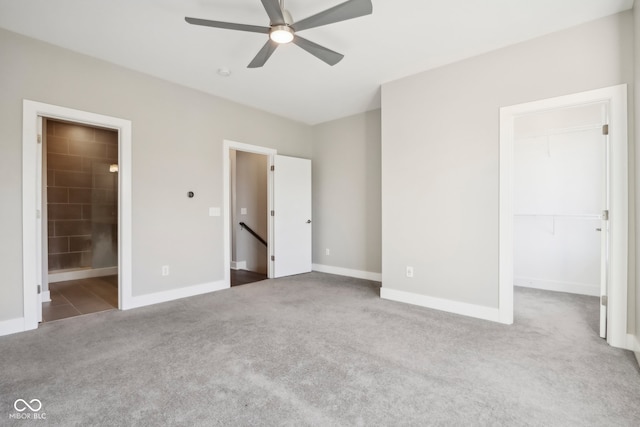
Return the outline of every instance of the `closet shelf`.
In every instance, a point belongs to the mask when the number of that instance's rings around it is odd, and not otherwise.
[[[602,219],[602,215],[598,214],[554,214],[532,213],[517,213],[513,215],[516,217],[544,217],[553,218],[580,219],[591,220]]]

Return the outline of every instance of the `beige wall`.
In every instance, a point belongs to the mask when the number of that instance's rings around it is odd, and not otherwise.
[[[318,125],[313,128],[313,263],[374,273],[381,273],[381,248],[380,231],[381,227],[380,172],[381,126],[380,109]],[[330,248],[330,255],[326,255],[326,248]]]
[[[222,218],[208,217],[208,207],[222,207],[222,141],[226,139],[274,148],[281,154],[310,158],[312,153],[311,130],[309,126],[237,104],[6,31],[0,30],[0,180],[1,207],[0,212],[0,321],[22,317],[22,184],[21,180],[22,120],[22,101],[26,99],[132,120],[133,230],[133,296],[223,280],[223,234]],[[161,265],[171,265],[171,276],[161,277]],[[188,190],[196,192],[193,199],[186,198]],[[212,71],[212,85],[216,76]]]
[[[382,91],[382,209],[383,287],[439,298],[494,308],[498,308],[499,168],[499,108],[511,105],[614,85],[633,82],[633,24],[631,12],[626,12],[383,85]],[[407,264],[414,267],[414,278],[404,277]]]

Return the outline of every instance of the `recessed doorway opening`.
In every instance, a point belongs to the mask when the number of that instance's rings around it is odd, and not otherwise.
[[[268,244],[269,236],[268,178],[269,160],[269,155],[237,150],[230,150],[230,159],[231,235],[231,250],[230,287],[257,282],[268,279],[269,251]]]
[[[522,214],[517,219],[522,225],[520,232],[532,231],[531,227],[523,222],[537,222],[536,228],[546,227],[553,231],[560,232],[560,222],[565,222],[563,232],[577,233],[580,228],[590,227],[594,230],[588,235],[581,232],[585,240],[601,240],[600,273],[595,268],[593,276],[600,274],[599,286],[588,281],[581,283],[583,270],[576,269],[568,275],[569,271],[563,271],[565,286],[589,289],[600,295],[600,332],[610,345],[629,349],[632,336],[627,334],[628,246],[628,216],[629,196],[628,187],[627,90],[626,84],[590,91],[501,108],[500,113],[500,193],[499,302],[500,322],[508,324],[513,323],[514,291],[514,242],[516,214]],[[593,109],[602,119],[599,124],[585,123],[570,130],[583,136],[593,132],[593,148],[601,150],[599,154],[592,150],[590,156],[592,164],[604,160],[594,173],[604,173],[604,188],[600,192],[594,191],[581,202],[583,206],[577,211],[574,207],[566,211],[565,200],[560,200],[558,194],[553,194],[554,203],[548,205],[558,212],[531,211],[527,203],[517,202],[515,193],[516,123],[527,116],[536,115],[540,118],[552,110],[577,111],[581,108]],[[579,250],[592,259],[597,249],[585,251],[583,247]],[[587,206],[601,204],[603,210],[599,214]],[[554,147],[562,150],[572,144],[565,135],[560,137],[570,144]],[[556,175],[568,172],[559,167]],[[523,278],[532,284],[535,278]],[[541,247],[550,243],[540,240]],[[547,143],[546,150],[547,156],[551,147]],[[537,287],[549,286],[539,282]],[[569,220],[575,223],[569,228]],[[563,196],[568,200],[574,196]],[[600,221],[602,226],[593,225]],[[520,267],[528,267],[521,263]]]
[[[117,308],[124,310],[134,307],[132,284],[132,249],[131,236],[132,224],[131,181],[132,123],[128,120],[24,99],[23,104],[22,170],[23,260],[23,317],[20,327],[16,332],[36,329],[42,320],[43,302],[49,299],[48,243],[47,200],[44,196],[47,180],[46,164],[47,160],[47,152],[43,149],[45,134],[44,123],[45,119],[52,119],[64,123],[74,123],[99,129],[115,131],[117,135],[117,163],[109,163],[109,173],[117,175],[117,268],[109,274],[117,277]],[[82,271],[78,268],[71,268],[73,277],[67,276],[68,271],[58,271],[52,282],[91,278],[94,274],[78,276]],[[110,179],[103,177],[95,179]],[[98,268],[90,270],[102,270]]]
[[[47,274],[43,279],[43,304],[42,321],[49,321],[118,308],[118,154],[119,138],[117,130],[92,126],[44,117],[42,137],[43,153],[42,165],[43,235],[47,236],[43,244],[43,270]]]

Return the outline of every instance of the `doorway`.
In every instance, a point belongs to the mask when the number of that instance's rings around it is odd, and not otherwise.
[[[268,155],[237,150],[230,150],[231,218],[231,252],[230,287],[257,282],[268,278],[268,215],[268,177],[269,159]]]
[[[118,308],[118,131],[48,118],[43,118],[43,166],[42,178],[43,222],[43,235],[48,236],[43,243],[43,294],[42,320],[45,322]]]
[[[606,162],[608,151],[608,138],[604,131],[608,116],[608,102],[593,103],[537,112],[517,117],[514,123],[514,286],[524,287],[599,297],[606,289],[608,253],[605,249],[608,223],[604,218],[609,202],[606,180]],[[599,317],[598,301],[595,297],[592,302],[584,305],[592,313],[583,313],[588,318]],[[599,334],[604,338],[606,331],[604,322]]]
[[[223,144],[222,156],[223,164],[223,195],[224,259],[225,284],[230,287],[233,224],[232,219],[231,151],[261,154],[267,158],[267,255],[267,278],[275,278],[311,272],[312,268],[311,222],[311,160],[277,155],[277,150],[233,141],[225,140]],[[235,206],[236,210],[243,206]]]
[[[500,117],[500,294],[500,318],[503,323],[513,323],[514,247],[515,214],[522,214],[518,221],[525,220],[528,215],[536,212],[516,212],[515,178],[516,128],[519,120],[521,125],[527,123],[522,119],[528,116],[540,118],[555,110],[577,111],[582,107],[606,112],[604,123],[600,122],[600,132],[604,132],[600,144],[605,146],[605,155],[603,197],[607,199],[605,203],[607,212],[598,214],[593,212],[568,212],[569,218],[555,212],[547,219],[548,225],[558,227],[561,221],[583,221],[582,226],[590,227],[589,221],[601,221],[600,231],[594,229],[588,238],[594,241],[594,234],[600,236],[602,253],[598,260],[603,262],[600,272],[601,321],[606,333],[607,342],[613,346],[628,348],[628,337],[626,333],[627,311],[628,200],[627,125],[626,84],[561,97],[501,108]],[[560,206],[565,202],[560,199],[555,205]],[[526,204],[520,203],[517,207],[522,209]],[[581,131],[590,132],[586,125]],[[589,204],[583,200],[583,206]],[[565,232],[568,224],[564,224]]]
[[[42,146],[44,118],[115,130],[118,135],[118,190],[117,213],[118,222],[117,233],[117,289],[118,308],[125,310],[134,306],[132,287],[132,253],[131,234],[132,226],[131,179],[132,123],[127,120],[24,99],[23,104],[22,182],[23,200],[22,210],[23,220],[23,314],[22,331],[36,329],[42,318],[43,289],[48,282],[48,267],[42,259],[48,259],[47,248],[48,244],[47,227],[42,225],[47,212],[42,186],[45,178],[42,174],[46,156]]]

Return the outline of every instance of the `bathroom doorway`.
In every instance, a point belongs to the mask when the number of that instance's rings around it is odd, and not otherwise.
[[[117,130],[103,128],[43,117],[42,142],[43,148],[42,169],[43,235],[43,296],[42,319],[45,322],[118,308],[118,167],[119,136]]]

